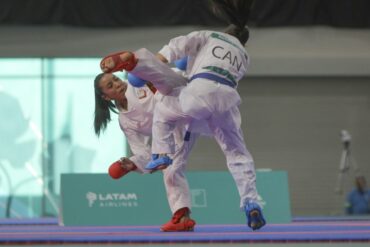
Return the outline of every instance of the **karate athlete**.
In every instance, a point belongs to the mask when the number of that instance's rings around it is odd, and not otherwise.
[[[238,82],[246,73],[249,62],[249,57],[244,47],[249,37],[249,32],[246,26],[252,1],[240,0],[231,1],[225,0],[214,0],[214,10],[224,14],[231,24],[224,32],[204,31],[193,32],[187,35],[178,37],[171,40],[168,45],[164,46],[157,55],[164,63],[170,63],[187,55],[188,63],[187,70],[190,80],[189,84],[181,90],[178,96],[181,110],[185,116],[190,116],[196,120],[205,120],[226,157],[228,168],[234,178],[240,197],[240,208],[246,212],[248,226],[254,230],[261,229],[266,223],[259,204],[254,165],[254,161],[245,144],[241,127],[241,119],[238,107],[241,102],[240,96],[236,90]],[[161,123],[156,121],[153,126],[153,139],[152,143],[153,161],[146,166],[147,169],[154,170],[163,165],[169,165],[167,154],[173,153],[174,147],[172,142],[171,131],[176,125],[166,120]],[[122,52],[112,56],[108,56],[102,60],[101,67],[103,71],[116,71],[120,69],[126,69],[136,74],[136,65],[140,64],[140,58],[129,52]],[[156,87],[156,79],[145,78],[143,73],[140,78],[151,80]],[[153,117],[158,121],[159,117]]]
[[[95,91],[95,116],[94,121],[95,133],[99,136],[101,132],[105,130],[109,121],[111,120],[110,111],[119,112],[119,124],[127,139],[132,152],[133,156],[126,158],[122,158],[111,165],[109,169],[109,173],[113,178],[117,179],[125,175],[132,170],[141,173],[146,173],[151,172],[144,167],[151,159],[151,150],[150,141],[152,129],[153,115],[153,111],[157,103],[169,104],[179,99],[172,97],[165,97],[158,93],[154,87],[148,83],[143,87],[140,88],[134,87],[120,79],[111,73],[103,73],[96,76],[94,83]],[[184,172],[185,167],[189,152],[195,141],[196,135],[184,142],[183,124],[181,124],[174,130],[176,151],[172,157],[174,163],[163,171],[165,186],[168,200],[173,216],[169,222],[161,226],[161,231],[193,231],[196,222],[190,218],[190,214],[191,202],[189,188]]]

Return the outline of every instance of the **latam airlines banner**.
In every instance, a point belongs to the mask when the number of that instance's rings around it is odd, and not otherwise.
[[[162,174],[158,173],[143,175],[132,173],[119,180],[113,180],[106,174],[63,174],[61,178],[61,201],[60,224],[65,226],[118,225],[160,225],[168,221],[172,215],[167,201]],[[228,172],[187,172],[192,200],[192,217],[200,224],[245,224],[246,220],[244,212],[240,211],[239,204],[239,196],[232,177]],[[269,223],[287,223],[291,221],[290,201],[289,197],[287,175],[286,171],[257,171],[257,186],[264,209],[265,217]]]

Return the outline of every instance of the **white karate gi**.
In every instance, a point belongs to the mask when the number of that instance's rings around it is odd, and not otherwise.
[[[151,144],[150,142],[152,134],[153,112],[157,103],[160,102],[167,103],[176,99],[172,97],[162,95],[158,92],[154,95],[147,85],[141,88],[136,88],[128,84],[126,95],[128,103],[128,110],[119,109],[119,123],[122,130],[125,134],[132,152],[133,156],[129,157],[137,166],[137,172],[142,173],[148,173],[144,166],[151,161]],[[187,142],[184,142],[184,125],[178,125],[174,132],[175,139],[174,144],[176,148],[173,157],[173,164],[163,171],[165,186],[168,200],[172,213],[176,212],[179,208],[187,207],[191,210],[191,199],[188,184],[185,175],[185,167],[189,153],[195,141],[196,136],[192,136]]]
[[[243,133],[241,129],[241,118],[238,106],[241,102],[240,96],[236,90],[237,82],[245,75],[249,63],[249,59],[244,47],[236,38],[224,33],[209,31],[199,31],[173,39],[158,52],[165,57],[170,63],[178,59],[188,56],[187,72],[189,78],[200,73],[206,73],[214,75],[227,81],[229,85],[225,85],[211,79],[197,78],[193,80],[179,92],[179,104],[182,114],[178,114],[178,121],[182,115],[190,116],[195,119],[207,121],[214,137],[225,154],[228,168],[234,179],[240,195],[240,207],[243,208],[246,203],[250,201],[258,203],[258,195],[256,187],[256,177],[253,158],[247,149],[243,137]],[[172,144],[169,140],[168,131],[174,126],[159,122],[160,117],[154,116],[155,121],[153,131],[153,147],[158,148],[155,153],[170,153],[174,151]],[[154,79],[152,84],[156,85]]]
[[[154,109],[154,115],[153,124],[157,126],[162,126],[159,128],[154,128],[153,131],[162,130],[158,135],[161,135],[161,138],[157,138],[157,142],[152,142],[152,153],[157,154],[162,153],[175,154],[175,140],[172,134],[177,125],[184,125],[186,129],[191,131],[192,138],[196,138],[200,135],[212,135],[207,122],[203,120],[198,120],[183,112],[180,105],[179,98],[180,93],[189,81],[184,77],[184,73],[172,69],[166,64],[157,59],[154,54],[144,48],[134,51],[136,57],[138,58],[138,63],[134,69],[129,72],[143,79],[152,82],[160,93],[160,96],[157,95],[157,103]]]

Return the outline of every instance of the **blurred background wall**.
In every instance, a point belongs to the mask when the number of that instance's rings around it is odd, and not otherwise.
[[[155,53],[173,37],[202,29],[222,30],[227,24],[211,15],[208,1],[202,0],[124,0],[1,0],[0,5],[0,111],[1,115],[0,134],[0,217],[34,217],[56,215],[59,192],[59,175],[63,172],[105,172],[109,164],[129,152],[116,120],[111,123],[106,133],[99,140],[94,136],[92,123],[94,104],[92,80],[99,71],[98,64],[102,56],[117,50],[134,50],[145,47]],[[293,215],[339,215],[344,213],[344,196],[352,187],[355,174],[352,164],[343,184],[343,194],[335,193],[340,159],[343,149],[340,131],[346,129],[352,136],[352,154],[361,174],[370,179],[370,14],[370,2],[366,0],[256,0],[251,15],[250,24],[251,36],[246,48],[252,59],[249,73],[238,85],[243,101],[241,110],[247,146],[255,158],[256,169],[288,170]],[[225,160],[220,150],[213,140],[202,138],[195,147],[189,163],[189,170],[226,170]]]

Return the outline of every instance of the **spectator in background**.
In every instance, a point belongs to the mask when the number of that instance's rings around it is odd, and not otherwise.
[[[355,188],[350,192],[348,193],[347,198],[346,209],[346,213],[350,215],[359,215],[370,214],[370,191],[367,187],[366,182],[366,180],[364,176],[357,176],[355,179],[355,184],[356,188]]]

